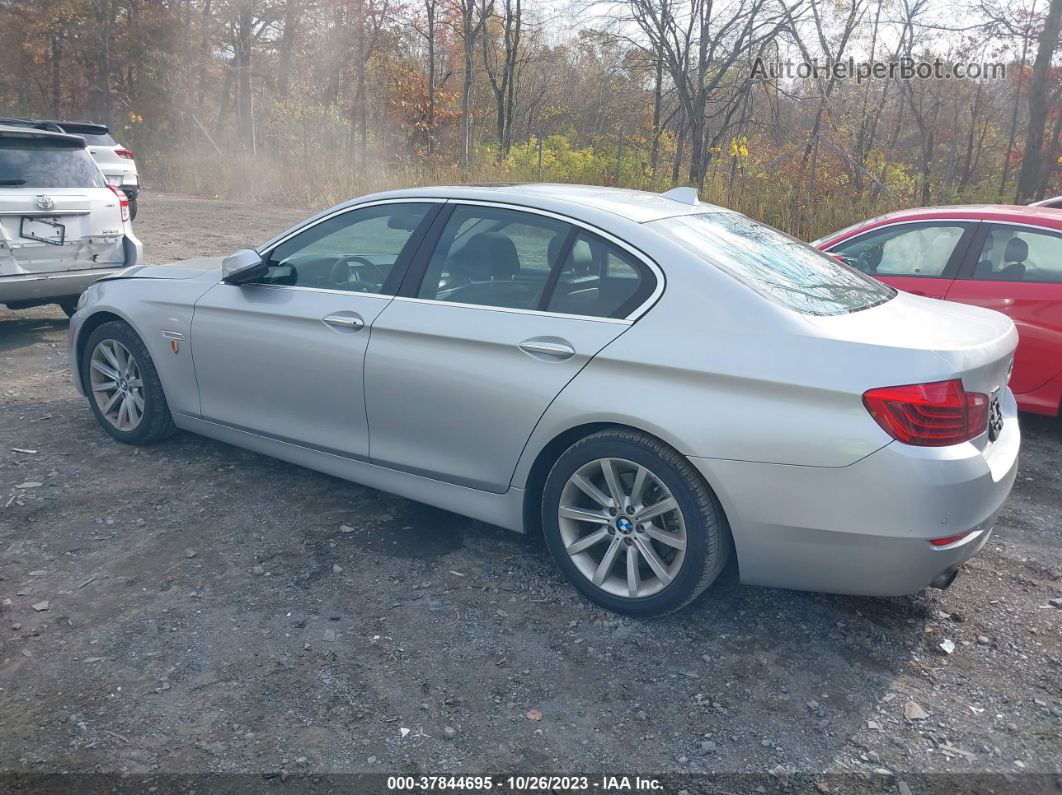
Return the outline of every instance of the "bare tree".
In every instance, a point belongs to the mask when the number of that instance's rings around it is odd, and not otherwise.
[[[1060,32],[1062,32],[1062,0],[1051,0],[1039,37],[1029,89],[1029,112],[1024,154],[1018,180],[1015,202],[1021,204],[1042,197],[1041,178],[1045,166],[1043,152],[1044,137],[1048,114],[1048,79],[1052,59],[1059,45]]]
[[[488,26],[481,38],[484,66],[495,101],[496,115],[496,131],[499,144],[499,157],[504,158],[510,151],[512,139],[512,125],[515,109],[516,72],[520,51],[523,20],[521,0],[502,0],[503,5],[500,19],[502,46],[500,56],[495,53]],[[495,0],[481,0],[481,18],[485,23],[494,14]]]

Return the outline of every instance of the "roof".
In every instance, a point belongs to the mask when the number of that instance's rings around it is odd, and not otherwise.
[[[631,189],[556,183],[434,186],[390,191],[356,199],[351,204],[386,198],[442,198],[492,201],[548,210],[557,208],[559,204],[580,206],[610,213],[640,223],[670,217],[723,209],[704,203],[692,204],[666,195]]]
[[[1044,207],[1019,205],[984,204],[980,205],[958,205],[918,208],[897,211],[870,218],[826,235],[812,242],[814,246],[831,246],[851,237],[877,227],[900,221],[959,220],[992,221],[1002,223],[1031,223],[1054,229],[1062,230],[1062,210]]]
[[[85,139],[77,135],[56,132],[28,127],[0,124],[0,136],[6,137],[48,139],[69,146],[75,146],[79,148],[86,148]]]
[[[874,219],[875,222],[895,220],[901,218],[915,219],[954,218],[964,218],[990,220],[1013,219],[1016,215],[1023,218],[1051,222],[1047,225],[1062,223],[1062,213],[1057,209],[1036,206],[993,204],[983,204],[979,205],[951,205],[910,209],[889,213]]]
[[[65,121],[37,119],[18,117],[0,117],[0,125],[7,125],[21,127],[29,127],[44,130],[52,130],[58,132],[70,132],[80,134],[107,134],[109,131],[106,125],[90,121]]]

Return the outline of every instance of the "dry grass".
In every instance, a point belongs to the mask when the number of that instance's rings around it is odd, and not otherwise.
[[[144,158],[143,168],[148,188],[207,197],[273,205],[322,209],[353,197],[382,190],[427,185],[538,181],[537,169],[506,163],[484,162],[465,172],[451,164],[412,160],[405,163],[371,162],[367,169],[360,169],[350,157],[332,154],[300,155],[283,158],[245,154],[227,156],[207,155],[200,151],[193,154],[174,153]],[[726,185],[709,183],[701,194],[704,200],[737,210],[807,241],[874,215],[914,204],[900,195],[873,202],[847,197],[812,197],[802,191],[760,181],[751,189],[730,190]],[[662,191],[671,186],[658,180],[624,180],[625,187]],[[549,181],[568,181],[553,172],[542,176]],[[604,183],[612,181],[607,176],[597,181]]]

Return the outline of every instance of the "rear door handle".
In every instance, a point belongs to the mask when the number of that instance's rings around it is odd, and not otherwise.
[[[575,353],[575,348],[565,341],[533,338],[522,342],[517,346],[526,353],[536,357],[546,357],[558,360],[564,360],[572,357]]]
[[[325,316],[322,320],[326,324],[340,330],[351,331],[357,331],[364,327],[364,322],[362,318],[356,314],[352,313],[337,313]]]

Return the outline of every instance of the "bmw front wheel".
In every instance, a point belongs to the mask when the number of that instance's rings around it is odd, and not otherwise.
[[[611,610],[635,616],[653,616],[679,609],[693,600],[717,578],[728,558],[731,540],[722,509],[707,484],[684,456],[654,437],[632,430],[616,429],[594,433],[571,446],[556,462],[547,479],[542,502],[544,535],[553,557],[571,583],[591,600]]]
[[[115,321],[102,324],[92,332],[85,346],[81,366],[90,405],[100,425],[115,439],[126,444],[143,445],[164,439],[176,432],[157,371],[145,345],[133,329],[124,322]]]

